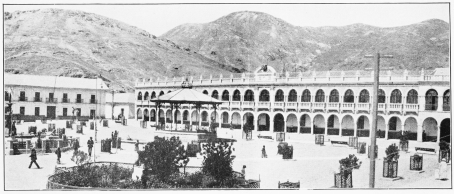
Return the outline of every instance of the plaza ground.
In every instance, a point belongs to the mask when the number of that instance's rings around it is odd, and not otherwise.
[[[357,150],[343,145],[333,146],[327,140],[341,140],[348,141],[348,137],[331,136],[325,137],[325,145],[321,146],[314,143],[314,136],[307,134],[287,139],[288,144],[294,147],[293,160],[283,160],[281,155],[277,155],[277,148],[278,142],[270,140],[255,139],[250,141],[240,140],[234,144],[236,157],[233,163],[233,170],[241,171],[242,166],[246,164],[246,179],[261,179],[261,188],[270,189],[278,188],[278,181],[283,182],[287,181],[295,182],[300,181],[301,188],[312,189],[331,189],[334,185],[334,173],[338,172],[339,160],[346,157],[350,154],[355,154],[362,163],[361,167],[353,172],[353,188],[369,188],[369,169],[370,161],[365,154],[357,154]],[[377,144],[379,148],[375,174],[376,178],[375,188],[452,188],[452,180],[443,181],[434,179],[434,172],[438,165],[438,154],[424,154],[423,171],[409,171],[410,156],[415,153],[414,147],[437,147],[436,143],[410,141],[409,152],[400,151],[398,179],[382,178],[383,166],[383,158],[385,154],[385,148],[392,143],[398,144],[398,140],[390,140],[378,139]],[[43,169],[38,169],[33,165],[31,169],[27,169],[30,162],[29,154],[15,155],[5,155],[5,190],[25,190],[46,189],[47,177],[54,173],[57,156],[53,153],[48,154],[39,154],[37,162]],[[124,141],[129,137],[135,141],[137,139],[142,142],[151,141],[155,135],[169,137],[175,135],[160,131],[155,132],[154,129],[149,129],[138,128],[139,124],[133,121],[129,121],[129,126],[124,126],[111,122],[109,128],[103,127],[98,127],[97,142],[94,148],[97,161],[105,161],[133,163],[137,160],[137,155],[134,151],[134,144],[122,143],[122,149],[112,149],[113,154],[100,152],[100,143],[102,139],[110,138],[111,134],[114,130],[119,131],[119,135]],[[67,129],[67,136],[80,137],[81,149],[86,152],[89,137],[95,138],[95,132],[84,127],[84,134],[76,134],[75,130]],[[62,153],[61,166],[71,166],[75,165],[70,159],[74,150]],[[184,142],[197,139],[197,135],[180,135],[180,139]],[[202,158],[191,158],[189,166],[201,166]],[[261,149],[265,144],[268,158],[261,158]],[[359,138],[359,142],[369,142],[369,138]],[[18,126],[19,133],[26,129],[26,126]],[[451,178],[451,163],[448,167],[449,173],[448,177]]]

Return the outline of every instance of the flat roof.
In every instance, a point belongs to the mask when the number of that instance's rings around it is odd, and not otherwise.
[[[40,87],[61,88],[84,89],[96,89],[105,90],[109,89],[102,79],[75,78],[71,77],[46,76],[42,75],[17,74],[12,74],[4,73],[4,80],[5,86],[10,85],[29,86]]]

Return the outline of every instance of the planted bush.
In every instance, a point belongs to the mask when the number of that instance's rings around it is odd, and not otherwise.
[[[232,152],[232,148],[230,144],[226,142],[217,142],[211,141],[206,144],[202,146],[203,151],[202,153],[204,158],[202,171],[204,174],[212,176],[216,180],[213,186],[217,185],[222,187],[223,186],[227,186],[230,177],[232,177],[233,173],[232,165],[233,159],[231,156]]]
[[[394,178],[398,177],[397,176],[398,168],[399,150],[395,143],[393,143],[385,150],[386,156],[384,159],[383,164],[383,177]]]

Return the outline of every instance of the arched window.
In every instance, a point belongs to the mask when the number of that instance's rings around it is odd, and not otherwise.
[[[228,118],[229,120],[229,117],[227,112],[223,112],[221,116],[222,118],[222,123],[227,124],[225,123],[229,123]]]
[[[215,89],[212,93],[212,98],[218,99],[219,98],[218,93],[217,89],[216,91]]]
[[[229,94],[228,90],[224,90],[222,94],[222,101],[229,101]]]
[[[353,103],[354,101],[354,94],[352,90],[349,89],[345,92],[344,97],[344,102],[349,103]]]
[[[386,97],[386,96],[385,92],[381,89],[379,89],[378,94],[378,103],[385,103]]]
[[[254,94],[252,90],[248,90],[245,92],[244,101],[254,101]]]
[[[329,102],[339,102],[339,95],[338,91],[334,89],[334,90],[331,91],[329,98]]]
[[[310,102],[311,100],[311,94],[309,90],[307,89],[306,88],[303,92],[303,95],[301,97],[301,101],[304,102]]]
[[[208,120],[208,114],[205,110],[204,113],[203,111],[201,115],[202,119],[202,122],[207,122]]]
[[[319,89],[316,93],[315,100],[315,102],[325,102],[325,95],[323,90]]]
[[[188,119],[189,112],[186,110],[183,112],[183,121],[187,121]]]
[[[138,98],[136,99],[141,100],[142,100],[142,92],[139,92],[138,94]]]
[[[168,93],[172,92],[170,91],[169,89]]]
[[[391,94],[390,103],[402,103],[402,96],[400,90],[396,89],[394,90],[393,90]]]
[[[418,104],[418,94],[416,90],[413,89],[409,91],[407,95],[407,103],[410,104]]]
[[[208,91],[206,89],[205,91],[204,89],[203,94],[208,95]]]
[[[296,102],[297,100],[297,92],[293,89],[292,89],[289,94],[288,99],[289,102]]]
[[[241,94],[239,90],[235,90],[234,92],[233,99],[231,100],[236,101],[241,101]]]
[[[269,92],[266,90],[262,90],[259,97],[259,101],[269,101]]]
[[[280,102],[284,101],[284,94],[282,90],[279,90],[276,92],[275,99],[276,102]]]
[[[450,111],[450,90],[448,90],[444,93],[443,98],[443,111]]]
[[[438,106],[438,94],[435,90],[431,89],[426,94],[426,110],[437,110]]]
[[[149,97],[149,93],[147,92],[145,92],[144,96],[144,100],[149,100],[148,97]]]
[[[157,98],[156,97],[156,93],[153,91],[151,94],[150,100],[151,99]]]
[[[160,96],[164,95],[164,91],[161,91],[159,95]]]
[[[364,89],[360,92],[359,101],[359,103],[368,103],[370,99],[369,93],[368,90]]]

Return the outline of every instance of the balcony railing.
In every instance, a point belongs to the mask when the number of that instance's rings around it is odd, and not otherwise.
[[[370,103],[357,103],[356,106],[356,110],[359,111],[370,111]]]
[[[402,104],[398,103],[392,103],[388,104],[388,111],[402,111],[402,106],[403,108]]]
[[[269,109],[270,107],[270,102],[260,101],[259,100],[257,108],[265,108]]]
[[[414,112],[418,112],[419,108],[419,105],[417,104],[405,104],[404,109],[405,112],[411,112],[409,111]]]
[[[386,109],[386,104],[384,103],[378,103],[378,111],[385,111]]]
[[[255,105],[253,101],[246,101],[242,103],[242,107],[243,109],[246,108],[254,108]]]
[[[240,108],[241,104],[241,102],[239,101],[232,101],[230,104],[231,108]]]
[[[283,109],[284,107],[284,102],[274,102],[273,104],[273,108],[279,108]]]
[[[90,104],[96,104],[97,102],[97,100],[95,99],[90,99]]]
[[[299,105],[299,109],[311,109],[311,104],[313,103],[309,102],[301,102]]]
[[[68,98],[62,98],[61,102],[64,103],[70,103],[70,99]]]
[[[57,103],[58,102],[57,98],[46,98],[46,102],[49,103]]]
[[[36,97],[34,97],[34,102],[42,102],[42,98]]]
[[[28,98],[26,97],[19,97],[19,99],[17,100],[22,101],[28,101]]]
[[[327,109],[330,110],[339,110],[340,104],[341,103],[335,102],[331,102],[327,103]]]
[[[83,103],[83,99],[80,99],[76,98],[76,103]]]
[[[298,103],[296,102],[287,102],[285,106],[286,106],[286,109],[295,109],[296,111]]]
[[[349,110],[353,111],[355,107],[355,103],[342,103],[341,108],[343,110]]]
[[[324,110],[325,108],[325,102],[315,102],[313,103],[312,104],[312,109],[315,110]]]

